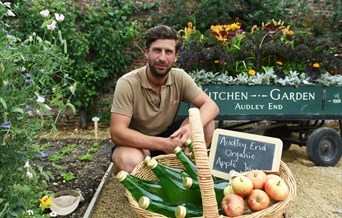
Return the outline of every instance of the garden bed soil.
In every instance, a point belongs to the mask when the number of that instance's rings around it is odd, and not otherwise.
[[[289,204],[288,211],[290,217],[298,218],[305,217],[315,218],[328,217],[342,218],[342,158],[335,167],[318,167],[308,160],[306,154],[306,147],[300,147],[293,144],[289,150],[283,152],[282,159],[292,171],[297,183],[297,197]],[[46,152],[53,153],[70,143],[77,143],[76,149],[56,164],[65,166],[68,170],[73,172],[77,178],[71,181],[63,182],[63,180],[59,175],[61,172],[50,166],[50,161],[44,161],[46,168],[52,171],[57,180],[50,184],[50,190],[56,192],[61,190],[74,189],[80,189],[85,200],[81,202],[76,210],[71,214],[64,217],[83,217],[110,163],[108,154],[111,148],[109,129],[100,129],[99,135],[101,146],[92,161],[85,162],[79,160],[79,154],[85,155],[86,151],[94,142],[94,130],[85,131],[71,130],[61,131],[52,138],[46,139],[56,145],[56,147]],[[135,218],[137,216],[125,196],[125,190],[121,184],[115,181],[115,175],[111,173],[103,187],[101,193],[98,197],[92,212],[92,218],[107,218],[111,217],[120,218]]]
[[[112,145],[109,135],[109,130],[107,129],[99,132],[99,139],[95,141],[94,131],[90,130],[87,131],[74,129],[74,130],[67,129],[60,131],[52,137],[43,137],[40,141],[40,146],[49,142],[52,146],[47,147],[42,151],[50,156],[61,153],[62,149],[67,147],[72,144],[76,145],[69,154],[64,154],[62,159],[53,162],[48,160],[49,159],[38,156],[34,163],[44,166],[44,171],[50,171],[55,178],[55,181],[50,181],[48,190],[55,193],[64,190],[79,190],[83,196],[84,200],[80,202],[76,210],[72,214],[62,217],[71,218],[79,218],[84,216],[94,195],[102,180],[110,164],[109,156]],[[95,142],[99,143],[100,147],[95,153],[91,153],[92,160],[80,160],[80,156],[87,154],[87,150],[92,147]],[[72,172],[76,178],[66,182],[61,175],[62,172]],[[62,166],[64,169],[58,169],[52,165]]]

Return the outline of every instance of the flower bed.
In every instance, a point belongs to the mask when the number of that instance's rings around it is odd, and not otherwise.
[[[183,46],[178,59],[177,66],[186,70],[194,79],[199,84],[256,85],[268,85],[272,84],[287,85],[325,85],[342,86],[342,79],[341,64],[342,62],[340,48],[330,44],[325,44],[319,41],[304,31],[299,29],[295,31],[289,26],[285,26],[283,21],[277,21],[273,20],[259,26],[255,25],[251,27],[249,31],[243,29],[243,25],[237,22],[225,25],[213,25],[211,29],[202,34],[190,22],[186,28],[178,32],[183,35]]]

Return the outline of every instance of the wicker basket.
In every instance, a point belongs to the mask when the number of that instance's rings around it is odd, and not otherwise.
[[[204,142],[203,131],[202,125],[200,122],[198,109],[192,109],[189,110],[193,148],[195,155],[195,159],[197,166],[200,187],[202,196],[203,212],[203,217],[210,218],[225,217],[218,215],[218,207],[215,196],[213,182],[211,175],[211,171],[209,168],[207,152]],[[289,196],[283,201],[278,202],[263,210],[240,216],[238,217],[245,218],[270,217],[283,217],[289,203],[296,195],[296,182],[290,170],[282,160],[280,166],[280,175],[289,187]],[[143,163],[141,163],[135,167],[131,174],[137,177],[148,180],[158,180],[154,173]],[[139,216],[144,217],[165,217],[164,215],[153,213],[147,210],[140,208],[128,190],[126,191],[126,195],[132,207]],[[180,162],[175,154],[168,154],[166,155],[160,155],[154,158],[162,163],[172,167],[184,169],[182,163]]]

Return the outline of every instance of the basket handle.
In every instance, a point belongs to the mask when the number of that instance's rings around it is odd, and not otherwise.
[[[203,126],[200,117],[200,112],[198,108],[189,108],[189,118],[191,133],[193,147],[193,151],[195,155],[195,160],[198,177],[199,186],[201,191],[202,202],[203,210],[203,217],[210,218],[215,218],[220,217],[218,211],[218,207],[216,199],[216,195],[214,189],[214,184],[211,169],[209,165],[209,161],[207,153],[207,150],[204,137]]]

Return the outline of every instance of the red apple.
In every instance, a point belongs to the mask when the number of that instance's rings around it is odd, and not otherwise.
[[[265,193],[266,192],[269,196],[269,197],[275,201],[281,201],[286,199],[289,193],[289,189],[287,185],[282,178],[278,177],[280,178],[272,178],[267,180],[264,186]]]
[[[243,197],[244,197],[248,195],[252,192],[253,188],[253,184],[252,180],[247,177],[243,175],[240,175],[233,178],[231,184],[233,189],[236,195],[237,194]]]
[[[262,190],[258,189],[254,189],[250,195],[248,196],[247,201],[249,208],[253,211],[258,211],[262,210],[266,208],[270,205],[270,199],[266,192]]]
[[[247,173],[246,176],[252,180],[253,184],[253,189],[263,189],[263,187],[264,185],[267,180],[267,176],[265,172],[261,170],[252,170]]]
[[[224,215],[231,217],[239,216],[243,214],[245,205],[244,199],[240,196],[236,194],[229,194],[222,199],[221,205]]]
[[[235,193],[233,189],[231,184],[228,184],[224,189],[224,196],[226,196],[230,194],[235,194]]]

